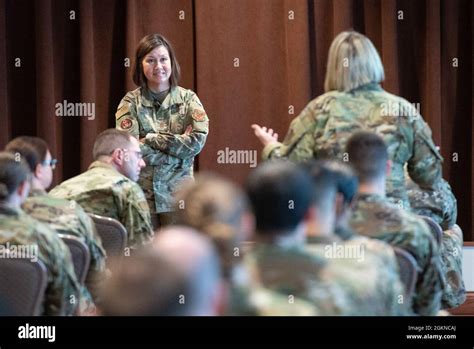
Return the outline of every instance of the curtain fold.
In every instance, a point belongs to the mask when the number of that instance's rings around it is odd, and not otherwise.
[[[327,56],[331,40],[342,30],[354,29],[369,36],[381,55],[386,74],[385,89],[418,105],[423,116],[433,130],[433,136],[444,158],[444,176],[450,183],[458,199],[459,223],[469,240],[474,240],[473,212],[474,192],[472,175],[474,170],[472,111],[472,37],[473,5],[469,0],[158,0],[0,0],[0,148],[15,136],[26,134],[43,137],[61,162],[55,173],[55,183],[71,177],[86,169],[91,160],[92,145],[97,134],[108,127],[114,127],[114,116],[117,105],[126,92],[136,88],[132,81],[133,58],[138,41],[148,33],[159,32],[169,38],[175,48],[182,70],[181,86],[196,90],[211,120],[208,142],[199,158],[199,170],[214,170],[242,184],[251,169],[248,156],[261,149],[250,128],[252,122],[272,126],[283,138],[291,121],[311,99],[323,93]],[[58,116],[57,106],[66,102],[94,106],[94,120],[88,115]],[[219,152],[248,151],[246,163],[220,163]]]

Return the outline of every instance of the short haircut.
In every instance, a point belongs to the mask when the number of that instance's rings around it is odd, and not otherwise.
[[[98,135],[95,141],[93,149],[93,159],[96,160],[101,156],[110,156],[115,149],[120,148],[127,148],[130,144],[132,135],[124,131],[111,128],[104,131]]]
[[[219,293],[219,285],[222,279],[221,276],[220,262],[218,254],[212,241],[206,236],[189,227],[176,225],[163,228],[156,234],[151,249],[171,263],[175,269],[180,270],[184,273],[186,280],[186,293],[182,293],[185,298],[185,303],[181,305],[181,315],[208,315],[216,310],[214,307],[215,296]]]
[[[256,227],[259,234],[270,232],[273,234],[285,233],[292,229],[295,229],[303,219],[312,202],[312,190],[313,186],[310,177],[298,165],[285,161],[269,161],[260,165],[249,175],[246,185],[246,189],[256,220]]]
[[[370,40],[366,36],[354,31],[345,31],[336,36],[331,45],[329,50],[324,88],[326,92],[334,90],[341,91],[349,91],[363,85],[370,83],[381,83],[384,79],[384,69],[379,55],[376,49]]]
[[[169,41],[163,36],[159,34],[149,34],[141,39],[136,50],[133,72],[133,80],[136,85],[142,87],[147,87],[147,80],[143,71],[142,61],[147,54],[159,46],[164,46],[168,51],[170,57],[172,70],[170,78],[170,87],[176,87],[180,78],[180,67],[173,48]]]
[[[212,243],[204,236],[189,228],[174,226],[163,229],[155,239],[155,243],[133,253],[126,263],[120,263],[119,267],[105,283],[102,293],[102,299],[101,308],[104,315],[121,316],[177,316],[206,315],[211,309],[214,294],[217,290],[220,280],[219,260]]]
[[[341,194],[343,198],[344,204],[350,204],[355,196],[357,192],[358,186],[358,178],[355,172],[349,165],[342,162],[338,160],[322,160],[320,165],[329,171],[335,183],[337,193]]]
[[[350,137],[347,143],[346,148],[350,163],[356,172],[360,183],[366,183],[375,180],[385,175],[386,165],[388,158],[387,148],[382,138],[375,133],[365,132],[359,132]]]
[[[29,179],[30,175],[30,171],[28,166],[26,162],[21,157],[17,157],[16,155],[9,152],[0,152],[0,202],[7,200],[18,188],[20,184]]]
[[[180,295],[188,294],[190,290],[184,273],[178,269],[168,261],[149,249],[138,251],[128,258],[126,263],[121,263],[119,267],[105,283],[102,295],[101,309],[104,315],[113,316],[163,316],[186,315],[183,311],[187,308],[178,302]]]
[[[313,201],[317,208],[323,213],[335,210],[334,209],[336,190],[337,183],[336,182],[332,172],[324,165],[325,161],[321,160],[322,161],[313,161],[305,164],[306,169],[307,168],[312,180],[314,188],[313,195]]]
[[[232,267],[240,260],[234,256],[234,248],[241,245],[243,238],[241,230],[241,219],[242,215],[250,210],[248,199],[241,189],[226,179],[215,174],[207,173],[197,175],[195,181],[191,181],[183,186],[175,196],[176,206],[177,223],[192,227],[210,237],[217,247],[223,268],[223,273],[226,278],[231,276],[232,271]]]
[[[48,146],[46,142],[42,139],[37,137],[27,136],[19,136],[14,139],[7,144],[5,150],[14,153],[18,153],[25,159],[29,166],[31,171],[34,172],[38,164],[42,163],[45,161],[48,150]]]

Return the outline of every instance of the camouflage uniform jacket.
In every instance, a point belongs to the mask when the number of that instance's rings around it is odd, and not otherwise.
[[[422,315],[434,315],[440,310],[441,298],[445,284],[441,262],[440,249],[429,228],[422,219],[392,204],[384,197],[373,194],[359,194],[355,200],[350,224],[356,233],[385,241],[391,245],[396,246],[410,253],[415,259],[418,265],[418,275],[413,302],[413,309],[415,313]]]
[[[139,88],[126,94],[120,103],[116,115],[116,128],[130,133],[139,139],[143,139],[145,143],[141,147],[147,167],[142,170],[139,182],[144,191],[152,211],[160,212],[169,212],[173,210],[173,194],[182,182],[193,178],[193,167],[194,157],[199,154],[204,146],[208,133],[209,121],[202,104],[194,92],[180,87],[173,87],[161,105],[147,89]],[[188,128],[193,130],[187,132]]]
[[[244,267],[243,263],[239,263],[233,267],[228,281],[229,285],[229,300],[225,315],[238,316],[307,316],[320,315],[314,304],[298,297],[294,297],[291,299],[286,295],[267,289],[256,283],[251,281],[249,275],[249,271]]]
[[[289,298],[288,296],[265,288],[259,287],[260,288],[250,289],[246,295],[249,309],[246,313],[239,313],[239,309],[235,312],[228,315],[253,316],[316,316],[321,315],[318,311],[314,304],[306,300],[296,297]]]
[[[28,197],[22,206],[23,211],[38,220],[48,225],[59,233],[72,235],[79,238],[86,244],[89,249],[91,257],[89,269],[86,280],[86,285],[96,301],[98,295],[101,282],[104,281],[106,268],[105,263],[106,254],[100,237],[96,231],[95,224],[85,211],[75,201],[71,201],[50,197],[44,190],[36,189],[32,189]]]
[[[351,135],[358,131],[372,131],[382,136],[387,145],[390,158],[392,162],[392,170],[390,175],[387,179],[387,196],[393,197],[395,202],[409,206],[405,188],[403,166],[408,162],[408,171],[412,179],[421,186],[429,188],[441,177],[441,166],[442,158],[432,140],[430,128],[411,104],[404,99],[386,92],[377,84],[368,84],[348,92],[331,91],[313,99],[292,122],[283,143],[273,143],[266,146],[263,150],[262,159],[284,157],[293,161],[300,162],[315,158],[329,157],[347,161],[345,146]]]
[[[354,315],[367,316],[396,316],[411,315],[411,299],[406,299],[403,285],[400,279],[400,274],[397,262],[392,248],[383,242],[363,237],[357,237],[344,241],[335,236],[307,236],[307,250],[327,260],[328,265],[333,271],[341,285],[347,289],[354,299]]]
[[[455,198],[447,181],[441,179],[436,186],[436,190],[421,189],[419,186],[408,180],[408,197],[410,202],[411,210],[419,215],[430,217],[442,227],[443,231],[441,250],[442,264],[446,281],[446,287],[443,294],[442,303],[443,309],[457,307],[465,301],[466,297],[466,291],[462,275],[462,258],[463,236],[462,232],[459,226],[455,224],[457,216],[457,203]]]
[[[72,315],[75,313],[81,292],[74,270],[70,252],[68,248],[57,235],[54,231],[44,224],[32,218],[26,214],[20,209],[16,209],[0,206],[0,244],[3,245],[30,246],[32,247],[36,245],[37,255],[32,257],[37,258],[43,262],[47,270],[47,285],[42,305],[42,315]]]
[[[310,303],[316,307],[313,311],[319,315],[327,316],[342,315],[357,315],[360,309],[354,309],[354,299],[348,290],[339,283],[337,277],[327,265],[327,260],[307,251],[304,246],[298,247],[283,247],[276,245],[264,243],[257,243],[244,257],[244,264],[250,274],[252,289],[266,289],[284,296],[291,302],[296,299],[300,299]]]
[[[53,197],[76,201],[86,212],[108,217],[113,218],[121,222],[127,230],[128,234],[128,245],[132,247],[137,247],[145,244],[150,241],[153,235],[149,208],[141,188],[134,182],[114,169],[111,165],[98,161],[92,163],[87,171],[62,183],[50,191],[49,195]]]

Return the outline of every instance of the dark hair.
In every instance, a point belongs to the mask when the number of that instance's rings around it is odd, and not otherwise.
[[[111,128],[104,131],[98,135],[95,141],[93,149],[93,159],[96,160],[101,156],[110,156],[115,149],[120,148],[127,148],[130,144],[132,135],[124,131]]]
[[[242,215],[246,212],[250,210],[248,201],[246,195],[236,185],[222,177],[215,174],[207,173],[197,175],[195,181],[185,184],[178,192],[175,197],[176,207],[177,223],[192,227],[210,237],[217,248],[223,269],[223,274],[227,279],[231,276],[233,267],[240,261],[234,255],[234,248],[241,245],[243,238],[240,224]]]
[[[21,183],[29,179],[30,173],[29,167],[23,159],[9,152],[0,152],[0,201],[3,201],[9,198],[15,190],[17,190]]]
[[[168,51],[170,57],[172,70],[170,78],[170,87],[176,87],[180,78],[180,67],[175,54],[173,47],[165,37],[159,34],[149,34],[141,39],[137,47],[136,52],[133,71],[133,80],[136,85],[142,87],[147,87],[147,80],[144,74],[143,69],[142,62],[145,56],[154,49],[160,46],[164,46]]]
[[[381,177],[385,174],[386,163],[388,159],[388,155],[387,148],[382,138],[373,132],[359,132],[350,137],[346,146],[346,151],[348,154],[350,163],[353,167],[357,174],[360,182],[368,182]]]
[[[337,188],[337,184],[334,177],[332,172],[324,165],[325,161],[314,161],[304,165],[306,166],[311,177],[314,186],[313,197],[313,201],[318,208],[323,212],[327,212],[333,209],[334,201]]]
[[[298,166],[292,163],[285,161],[271,161],[264,163],[251,173],[247,179],[246,188],[256,219],[256,226],[259,233],[265,233],[268,231],[281,232],[285,232],[296,227],[302,220],[311,204],[313,187],[310,177]]]
[[[15,138],[7,144],[5,150],[14,153],[18,153],[25,159],[28,164],[31,171],[34,172],[36,169],[37,165],[45,161],[48,148],[47,143],[42,139],[37,137],[27,136],[21,136]]]
[[[337,193],[340,193],[342,196],[345,204],[350,204],[357,192],[358,186],[358,180],[357,176],[353,170],[350,166],[340,161],[336,160],[321,160],[319,164],[329,171],[334,182],[336,187]]]

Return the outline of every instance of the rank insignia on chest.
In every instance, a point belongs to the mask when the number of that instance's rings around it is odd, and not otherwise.
[[[120,123],[120,127],[123,129],[127,129],[131,128],[132,124],[132,121],[129,119],[125,119]]]
[[[197,109],[192,112],[192,118],[196,121],[201,122],[205,120],[206,119],[206,115],[205,111]]]

